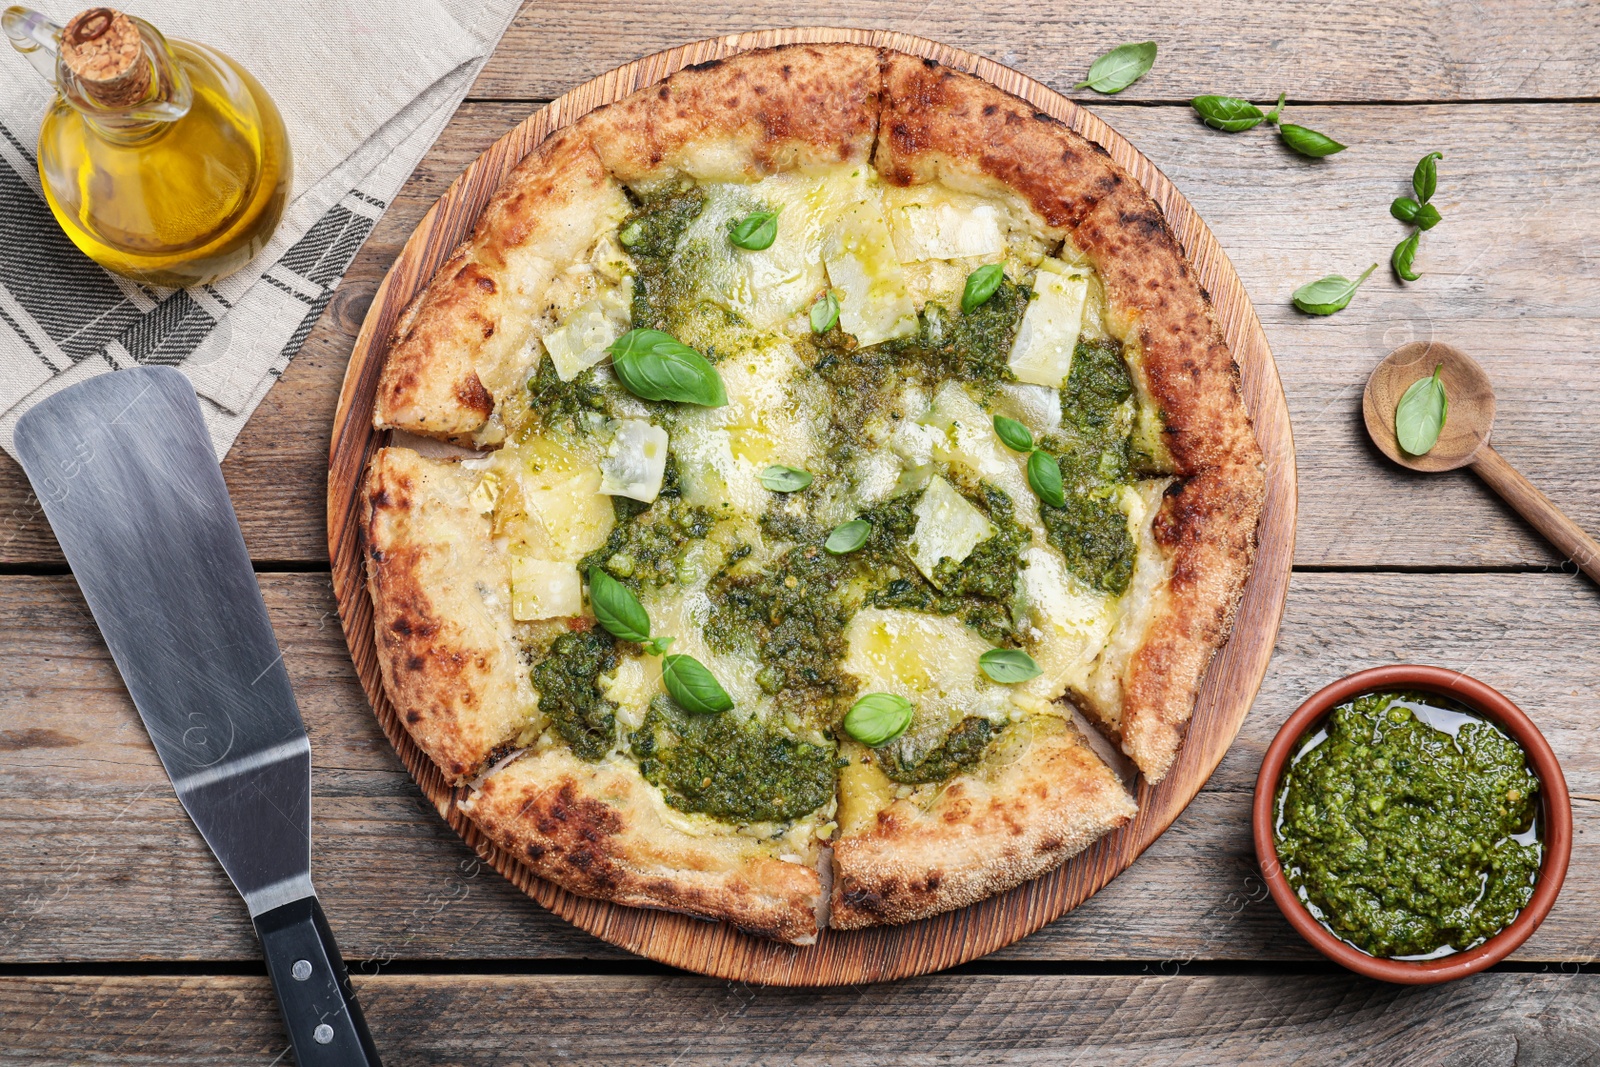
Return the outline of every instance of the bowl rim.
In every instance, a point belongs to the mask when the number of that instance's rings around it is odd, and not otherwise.
[[[1548,914],[1559,893],[1570,861],[1572,822],[1570,799],[1563,773],[1552,749],[1529,717],[1509,699],[1485,683],[1457,671],[1425,665],[1401,664],[1366,669],[1339,679],[1313,694],[1280,726],[1263,759],[1254,794],[1252,825],[1258,865],[1273,899],[1293,928],[1324,956],[1362,975],[1394,983],[1427,985],[1472,975],[1501,961],[1527,940]],[[1540,800],[1545,851],[1533,895],[1511,923],[1483,943],[1468,950],[1432,960],[1410,961],[1371,956],[1338,938],[1313,917],[1298,898],[1281,869],[1276,852],[1274,802],[1283,771],[1298,742],[1337,705],[1363,693],[1392,688],[1412,688],[1452,698],[1502,727],[1523,749],[1541,783]]]

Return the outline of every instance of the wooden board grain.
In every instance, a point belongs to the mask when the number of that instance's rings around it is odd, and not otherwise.
[[[1231,136],[1202,127],[1187,107],[1124,107],[1104,112],[1179,187],[1226,249],[1263,321],[1288,397],[1300,477],[1296,565],[1352,567],[1520,567],[1554,565],[1555,554],[1470,473],[1425,477],[1396,469],[1366,444],[1359,416],[1360,385],[1381,355],[1411,337],[1433,337],[1468,349],[1493,376],[1500,402],[1496,445],[1582,526],[1600,532],[1600,465],[1569,462],[1568,455],[1600,455],[1600,422],[1570,414],[1600,408],[1600,199],[1588,194],[1593,106],[1561,104],[1305,108],[1299,119],[1350,143],[1350,150],[1321,163],[1288,154],[1264,130]],[[524,103],[467,103],[380,221],[307,344],[263,403],[223,466],[252,557],[280,563],[328,558],[323,500],[331,415],[344,369],[372,294],[425,212],[482,150],[529,115]],[[1432,146],[1448,154],[1436,198],[1446,220],[1425,238],[1420,281],[1404,286],[1385,269],[1372,276],[1349,308],[1328,319],[1305,317],[1287,303],[1294,286],[1334,270],[1349,274],[1386,255],[1405,229],[1386,212],[1389,201],[1406,190],[1415,157]],[[0,565],[60,564],[61,557],[15,463],[0,456]],[[1555,426],[1563,447],[1550,447]]]
[[[387,975],[356,979],[357,993],[387,1067],[498,1067],[503,1064],[742,1065],[921,1067],[943,1064],[1235,1067],[1242,1064],[1413,1067],[1419,1063],[1517,1067],[1595,1067],[1600,1061],[1600,975],[1491,973],[1441,987],[1390,987],[1341,973],[1285,976],[1028,976],[977,973],[822,991],[776,990],[685,977],[577,975]],[[0,1037],[8,1065],[212,1066],[277,1063],[286,1045],[265,977],[0,977]]]
[[[1153,164],[1102,121],[1041,84],[992,61],[924,39],[886,32],[810,29],[757,32],[695,43],[626,64],[558,98],[484,151],[426,216],[380,287],[357,340],[340,398],[329,461],[328,525],[333,584],[356,669],[385,733],[440,814],[495,868],[547,907],[604,940],[650,958],[704,974],[762,983],[812,985],[881,980],[935,971],[977,958],[1031,933],[1088,898],[1123,870],[1173,821],[1204,783],[1236,734],[1262,681],[1281,617],[1293,553],[1296,488],[1293,444],[1282,386],[1254,309],[1226,256],[1199,216]],[[577,897],[537,878],[513,857],[493,846],[457,808],[462,796],[415,747],[386,699],[375,655],[357,505],[363,471],[384,437],[372,429],[371,411],[386,340],[401,310],[466,233],[503,175],[544,137],[593,109],[653,83],[682,67],[755,48],[806,41],[847,41],[897,49],[965,69],[1019,96],[1100,145],[1152,195],[1214,302],[1217,316],[1241,370],[1242,391],[1266,458],[1268,488],[1256,564],[1241,601],[1233,637],[1212,662],[1177,763],[1157,788],[1140,781],[1137,817],[1046,876],[962,910],[903,926],[849,932],[825,931],[813,947],[782,946],[718,924]]]
[[[1463,669],[1502,690],[1533,716],[1561,759],[1575,800],[1576,843],[1567,880],[1554,912],[1513,959],[1526,964],[1600,958],[1600,746],[1594,745],[1594,708],[1600,705],[1600,599],[1586,579],[1550,574],[1298,574],[1292,584],[1273,664],[1254,709],[1218,769],[1176,822],[1122,875],[1074,911],[991,957],[1044,966],[1084,960],[1315,960],[1262,892],[1248,831],[1250,797],[1262,753],[1280,724],[1301,700],[1333,678],[1369,666],[1406,660]],[[74,584],[69,577],[0,577],[0,779],[0,816],[8,862],[0,866],[0,964],[128,959],[253,961],[259,946],[232,888],[178,804]],[[272,573],[259,580],[313,744],[314,877],[347,959],[362,974],[398,961],[544,961],[617,960],[621,952],[544,911],[480,860],[437,815],[415,786],[368,709],[338,623],[327,575]]]

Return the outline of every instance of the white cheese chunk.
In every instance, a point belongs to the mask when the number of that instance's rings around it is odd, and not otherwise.
[[[959,564],[969,556],[978,543],[994,535],[997,531],[988,518],[941,477],[933,477],[913,511],[918,520],[910,541],[913,562],[932,583],[940,584],[935,575],[939,562],[948,558]]]
[[[840,299],[840,327],[864,346],[915,333],[917,323],[916,311],[880,208],[873,201],[861,201],[845,209],[823,243],[823,258],[829,281]]]
[[[631,279],[624,279],[623,285],[581,305],[563,318],[558,326],[543,337],[542,342],[551,359],[559,378],[563,381],[570,381],[583,371],[604,359],[608,348],[627,328],[630,319]]]
[[[1083,583],[1067,570],[1061,555],[1052,547],[1035,542],[1022,555],[1021,585],[1029,623],[1036,633],[1031,652],[1042,674],[1013,688],[1013,700],[1030,710],[1043,711],[1069,688],[1082,689],[1117,616],[1115,599]]]
[[[511,559],[512,615],[515,620],[526,621],[579,615],[583,607],[581,582],[577,568],[573,563],[545,560],[530,556],[514,555]]]
[[[1054,387],[1007,382],[999,386],[1000,402],[997,406],[999,413],[1018,419],[1036,433],[1054,432],[1062,427],[1062,406],[1060,390]]]
[[[924,421],[940,426],[945,430],[935,448],[935,458],[1003,491],[1012,499],[1016,520],[1033,528],[1037,537],[1042,535],[1036,498],[1027,482],[1025,471],[1026,457],[1006,447],[993,428],[993,418],[979,406],[959,383],[947,382],[938,392]]]
[[[990,204],[956,204],[944,199],[928,203],[909,203],[894,209],[891,214],[892,235],[898,258],[903,262],[980,258],[992,260],[1005,254],[1005,244],[996,209]]]
[[[1033,283],[1035,295],[1023,315],[1009,358],[1009,367],[1020,382],[1059,388],[1066,382],[1082,324],[1089,279],[1083,268],[1069,266],[1056,259],[1046,259],[1040,264]]]
[[[599,490],[602,494],[626,497],[648,503],[654,501],[660,492],[668,453],[668,431],[643,420],[625,419],[618,421],[606,457],[601,463],[602,479]]]

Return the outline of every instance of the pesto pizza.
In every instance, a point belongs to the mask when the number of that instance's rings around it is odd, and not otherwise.
[[[1155,203],[1100,147],[985,82],[905,54],[853,45],[795,45],[686,69],[554,134],[512,169],[465,240],[405,312],[390,341],[375,408],[376,427],[403,432],[371,460],[362,512],[377,649],[389,699],[419,746],[466,795],[461,807],[488,836],[543,876],[579,894],[717,919],[790,943],[809,943],[820,929],[904,922],[968,904],[1042,874],[1136,814],[1135,799],[1076,722],[1092,723],[1153,784],[1173,765],[1208,661],[1227,636],[1253,554],[1265,476],[1231,357],[1208,300]]]

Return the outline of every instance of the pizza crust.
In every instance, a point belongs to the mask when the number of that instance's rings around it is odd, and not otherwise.
[[[494,749],[537,720],[537,700],[523,665],[510,614],[509,562],[492,541],[489,519],[479,516],[468,500],[478,476],[457,464],[424,459],[407,448],[383,448],[372,458],[364,488],[361,521],[366,548],[368,589],[374,605],[375,647],[386,691],[396,713],[420,748],[455,782],[473,774]]]
[[[691,834],[680,827],[684,817],[673,818],[656,790],[643,780],[635,764],[614,756],[598,764],[583,764],[566,749],[553,747],[521,757],[486,779],[461,808],[497,844],[542,876],[574,892],[627,905],[665,909],[732,923],[751,932],[794,945],[814,942],[822,890],[815,867],[777,857],[770,842],[729,831]]]
[[[971,904],[1050,871],[1109,831],[1129,821],[1138,809],[1120,782],[1067,721],[1047,714],[1012,726],[993,744],[981,767],[937,787],[930,801],[919,794],[890,802],[853,832],[848,826],[834,847],[830,927],[844,929],[908,922]]]
[[[796,45],[758,50],[685,68],[659,84],[592,113],[577,124],[592,139],[608,169],[629,186],[644,187],[685,176],[704,181],[749,182],[780,170],[799,170],[867,160],[877,132],[879,72],[879,51],[863,45]]]
[[[560,274],[585,255],[630,209],[619,183],[606,171],[583,130],[574,127],[551,137],[521,161],[492,195],[469,239],[458,246],[424,291],[409,304],[392,332],[375,402],[374,425],[380,429],[398,429],[467,446],[499,443],[491,420],[498,402],[523,382],[540,353],[529,345],[532,330],[549,312],[541,303]]]

